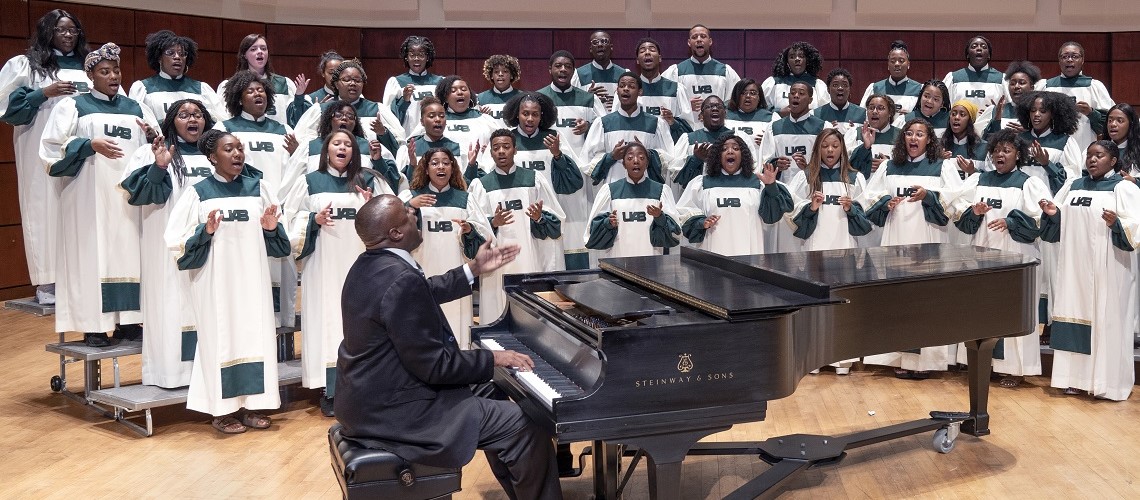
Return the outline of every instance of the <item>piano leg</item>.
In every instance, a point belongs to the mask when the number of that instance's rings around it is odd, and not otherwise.
[[[595,500],[618,500],[618,477],[621,460],[621,453],[620,446],[602,441],[594,441],[592,447],[592,456],[594,471],[594,482]]]
[[[965,342],[967,349],[968,379],[970,398],[970,412],[972,419],[963,422],[961,431],[975,436],[982,436],[990,434],[989,426],[988,403],[989,381],[992,368],[992,351],[998,339],[991,338]]]
[[[695,443],[706,436],[731,428],[731,425],[717,428],[634,438],[627,441],[631,445],[638,446],[647,455],[647,467],[650,498],[654,500],[674,500],[682,498],[681,485],[682,462]]]

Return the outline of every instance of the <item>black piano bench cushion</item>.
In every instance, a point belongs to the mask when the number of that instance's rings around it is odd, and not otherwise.
[[[329,431],[329,441],[332,466],[345,499],[424,500],[442,498],[450,498],[451,494],[461,489],[461,469],[434,467],[409,463],[393,453],[382,450],[367,448],[341,436],[341,424],[334,424]]]

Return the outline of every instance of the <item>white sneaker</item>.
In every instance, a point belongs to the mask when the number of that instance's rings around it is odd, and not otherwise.
[[[55,289],[54,284],[50,284],[46,285],[38,285],[35,294],[36,302],[42,305],[54,305],[56,301],[54,293]]]
[[[850,372],[850,367],[836,367],[835,370],[837,375],[848,375]]]

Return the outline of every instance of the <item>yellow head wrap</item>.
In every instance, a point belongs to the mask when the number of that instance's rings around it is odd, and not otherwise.
[[[970,117],[971,123],[976,122],[978,112],[978,108],[975,104],[970,101],[964,99],[954,102],[951,108],[961,106],[966,110]]]

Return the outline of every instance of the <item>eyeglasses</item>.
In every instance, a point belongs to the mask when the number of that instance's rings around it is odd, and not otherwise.
[[[721,103],[706,103],[708,102],[702,104],[702,109],[715,110],[722,110],[726,107]]]
[[[68,36],[77,36],[82,32],[77,28],[67,28],[55,27],[54,31],[56,34]]]
[[[199,112],[190,113],[184,112],[179,112],[176,116],[179,120],[198,119],[203,119],[203,114]]]
[[[590,40],[590,45],[593,46],[604,46],[609,45],[611,44],[611,40],[602,38],[604,39],[594,39]]]
[[[172,49],[168,49],[163,51],[163,55],[169,57],[175,57],[184,58],[187,56],[186,52],[176,50]]]
[[[363,84],[363,80],[359,78],[342,78],[338,80],[340,81],[339,82],[346,84],[354,83],[359,85]]]
[[[746,90],[741,93],[741,95],[746,96],[750,96],[755,97],[760,95],[760,92],[757,90]]]
[[[350,119],[354,120],[358,117],[355,113],[349,112],[336,112],[333,114],[333,118],[338,119]]]
[[[1074,61],[1084,58],[1081,54],[1070,53],[1066,53],[1059,56],[1060,59],[1064,61]]]

